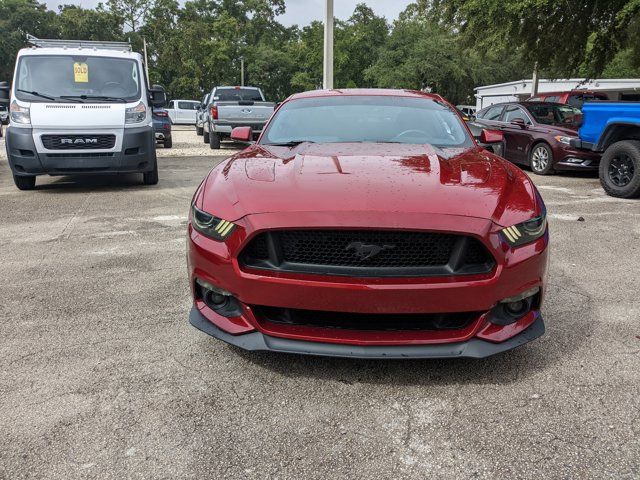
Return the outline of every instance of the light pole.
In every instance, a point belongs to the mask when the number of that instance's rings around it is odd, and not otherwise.
[[[241,58],[240,56],[241,66],[241,86],[244,87],[245,85],[245,60],[243,56]]]
[[[333,83],[334,51],[334,19],[333,10],[334,0],[326,0],[325,17],[324,44],[324,57],[323,80],[323,89],[333,89]]]

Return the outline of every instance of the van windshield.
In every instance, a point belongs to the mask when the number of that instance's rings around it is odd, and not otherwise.
[[[46,102],[51,100],[64,101],[66,97],[75,98],[81,101],[131,102],[141,98],[141,79],[137,62],[131,59],[92,56],[60,55],[22,56],[17,69],[15,85],[15,96],[21,100],[33,102]]]

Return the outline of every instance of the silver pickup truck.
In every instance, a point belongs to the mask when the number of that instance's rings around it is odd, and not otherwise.
[[[215,87],[210,94],[203,121],[203,134],[204,142],[209,144],[212,149],[219,149],[222,140],[229,137],[234,127],[251,127],[255,133],[259,134],[275,109],[276,103],[266,102],[262,91],[255,87]]]

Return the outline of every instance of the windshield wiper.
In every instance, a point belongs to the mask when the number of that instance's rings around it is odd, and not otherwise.
[[[104,96],[88,95],[65,95],[59,97],[62,99],[97,100],[110,101],[117,101],[125,103],[128,101],[121,97]]]
[[[49,100],[53,101],[57,100],[54,97],[34,91],[24,90],[25,89],[16,88],[16,91],[29,94],[33,96],[35,96]]]
[[[303,143],[315,143],[315,142],[308,140],[294,140],[286,142],[267,143],[263,145],[270,146],[277,146],[290,147],[294,147],[299,145]]]

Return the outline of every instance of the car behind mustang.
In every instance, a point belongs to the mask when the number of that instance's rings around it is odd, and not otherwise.
[[[544,203],[530,179],[518,168],[478,145],[454,108],[437,95],[395,90],[334,90],[294,94],[278,108],[257,142],[212,169],[194,195],[188,226],[188,266],[194,302],[189,321],[201,331],[244,349],[359,358],[413,358],[484,357],[515,348],[544,334],[544,325],[540,310],[544,293],[549,238]],[[253,135],[248,127],[233,131],[233,139],[249,141]],[[501,141],[499,132],[483,131],[481,142]]]

